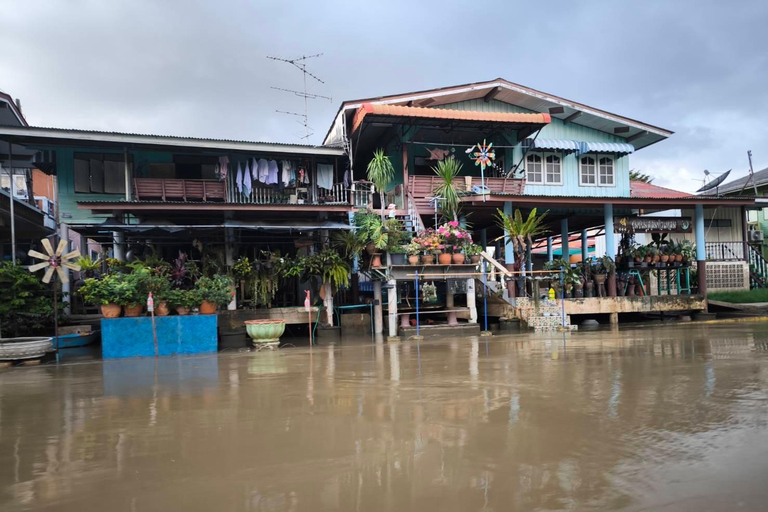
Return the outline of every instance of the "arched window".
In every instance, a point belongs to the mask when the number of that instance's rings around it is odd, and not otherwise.
[[[544,184],[544,175],[541,155],[533,154],[529,154],[526,158],[526,182],[533,184]]]
[[[615,186],[614,167],[614,163],[613,158],[609,157],[603,157],[599,159],[599,167],[598,171],[599,175],[599,186]]]
[[[593,186],[597,185],[596,172],[596,166],[595,159],[592,157],[586,156],[581,158],[580,163],[580,185],[587,186]]]
[[[561,157],[554,155],[548,155],[545,160],[545,181],[547,184],[558,185],[562,184]]]

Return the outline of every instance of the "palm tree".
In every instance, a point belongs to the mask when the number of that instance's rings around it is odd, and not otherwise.
[[[528,249],[532,247],[534,237],[538,236],[547,232],[547,228],[543,221],[548,213],[548,211],[537,217],[537,209],[533,208],[529,214],[528,218],[524,220],[519,209],[515,210],[514,215],[508,215],[497,209],[497,224],[504,231],[504,235],[501,236],[496,240],[505,238],[513,244],[513,249],[515,253],[515,261],[522,262],[526,260],[529,253]]]
[[[647,174],[643,174],[641,171],[632,169],[629,174],[630,181],[638,181],[650,184],[654,178]]]
[[[373,158],[369,163],[367,169],[367,176],[369,181],[373,183],[375,187],[379,190],[381,201],[381,216],[383,221],[384,216],[385,202],[385,191],[394,177],[395,172],[389,157],[385,154],[383,149],[376,149]]]
[[[442,213],[445,218],[458,221],[459,199],[459,194],[457,186],[455,182],[462,168],[462,164],[458,162],[455,158],[451,157],[438,162],[436,166],[432,168],[433,172],[442,180],[442,183],[434,188],[433,193],[436,197],[442,197]]]

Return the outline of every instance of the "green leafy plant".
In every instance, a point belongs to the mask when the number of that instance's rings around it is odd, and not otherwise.
[[[75,263],[80,266],[80,271],[85,278],[95,277],[101,269],[101,259],[97,258],[98,259],[94,260],[89,256],[81,256]]]
[[[54,324],[54,316],[53,299],[50,286],[42,283],[37,275],[30,273],[26,268],[3,261],[0,265],[0,325],[3,337],[33,336],[35,335],[50,334]],[[63,309],[68,303],[60,300],[58,304],[60,319],[64,318]]]
[[[231,289],[232,283],[228,277],[220,274],[210,277],[203,276],[199,278],[195,284],[195,289],[200,297],[201,301],[206,301],[214,304],[220,307],[227,305],[231,300],[232,296]]]
[[[143,301],[139,289],[139,276],[132,274],[110,274],[105,276],[101,279],[91,278],[86,279],[83,286],[77,292],[82,295],[85,301],[94,305],[106,305],[111,303],[123,306],[129,306],[138,304]]]
[[[195,290],[174,289],[170,291],[168,295],[167,300],[169,307],[176,308],[180,307],[189,309],[193,309],[199,307],[201,300],[199,293]]]
[[[384,228],[384,223],[380,217],[368,211],[357,211],[353,218],[353,222],[357,229],[356,234],[362,247],[371,244],[377,249],[382,250],[386,248],[388,241],[388,234]]]
[[[406,247],[406,253],[410,256],[415,256],[421,254],[423,249],[420,243],[414,238]]]
[[[548,231],[543,221],[549,212],[546,212],[541,215],[537,215],[537,209],[533,208],[526,219],[523,219],[522,215],[519,209],[514,211],[514,215],[508,215],[497,209],[497,224],[503,230],[504,234],[496,239],[499,240],[505,239],[512,243],[516,262],[522,262],[527,261],[528,248],[532,247],[534,237],[540,236]]]
[[[365,244],[363,244],[355,231],[346,230],[334,232],[331,237],[331,247],[337,251],[342,256],[349,261],[353,260],[357,256],[359,256]]]
[[[379,192],[381,201],[381,218],[384,219],[384,211],[386,207],[385,200],[385,193],[387,188],[393,179],[395,172],[389,157],[385,154],[383,149],[377,149],[367,167],[367,176],[369,181],[371,181]]]
[[[240,280],[248,280],[252,275],[253,271],[253,267],[248,257],[240,257],[235,263],[232,268],[232,272],[235,279]]]
[[[468,256],[475,256],[480,255],[483,251],[483,247],[477,244],[471,243],[467,245],[466,245],[464,249],[465,254]]]
[[[454,158],[450,157],[438,162],[432,169],[441,181],[433,190],[433,194],[437,197],[441,197],[441,213],[446,220],[458,221],[459,204],[460,200],[458,187],[456,182],[463,165]]]
[[[594,270],[596,274],[609,274],[615,272],[616,266],[614,261],[609,255],[605,255],[597,259],[597,265],[594,266]]]

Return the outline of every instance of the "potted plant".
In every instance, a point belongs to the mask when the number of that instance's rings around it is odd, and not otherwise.
[[[623,273],[617,273],[616,277],[617,287],[617,296],[624,296],[627,282],[627,274]]]
[[[169,312],[167,301],[170,288],[170,283],[168,279],[163,273],[162,268],[155,268],[149,272],[149,274],[145,276],[140,284],[140,289],[142,296],[152,293],[154,301],[154,312],[156,316],[167,316]]]
[[[372,160],[368,163],[367,170],[368,181],[372,182],[377,190],[379,191],[381,204],[381,220],[384,221],[384,211],[386,207],[385,200],[385,194],[387,188],[394,177],[395,173],[394,168],[388,156],[384,153],[384,149],[375,149]]]
[[[472,264],[476,264],[480,262],[481,258],[481,253],[483,252],[483,248],[477,244],[471,243],[466,246],[464,250],[465,254],[469,257]]]
[[[406,261],[406,257],[408,246],[406,245],[398,244],[388,249],[388,253],[390,254],[390,260],[392,265],[405,265]]]
[[[178,315],[188,315],[191,310],[200,306],[201,301],[196,290],[175,289],[169,292],[167,298],[168,305],[174,309]]]
[[[471,235],[464,229],[460,226],[458,221],[454,220],[446,223],[438,228],[437,232],[440,237],[442,237],[451,254],[451,262],[454,264],[463,264],[466,258],[461,251],[466,245],[472,243]]]
[[[83,296],[84,300],[89,303],[100,307],[102,315],[106,318],[116,318],[120,316],[123,307],[117,303],[118,299],[115,288],[115,281],[112,276],[108,275],[102,279],[90,278],[85,279],[83,286],[79,289],[78,293]]]
[[[378,248],[382,249],[386,247],[387,239],[382,218],[369,210],[361,211],[355,213],[353,219],[353,223],[356,229],[356,235],[360,246],[364,248],[369,255],[373,255]]]
[[[97,276],[101,267],[101,259],[97,258],[98,259],[94,260],[89,256],[81,256],[75,263],[80,266],[80,270],[81,274],[84,278],[92,278]]]
[[[422,250],[420,243],[414,238],[406,247],[406,251],[408,255],[408,263],[411,265],[417,265],[421,261],[419,256]]]
[[[681,261],[684,263],[689,263],[696,260],[696,252],[694,244],[688,240],[682,240],[679,245],[682,256]]]
[[[440,254],[444,246],[441,243],[441,241],[434,229],[430,228],[420,232],[414,240],[419,243],[422,251],[421,260],[422,264],[433,264],[435,260],[435,255]]]
[[[216,275],[212,278],[202,277],[195,283],[195,289],[199,295],[201,301],[199,309],[201,314],[215,314],[218,308],[227,305],[231,300],[232,293],[230,287],[231,286],[230,279],[223,275]]]

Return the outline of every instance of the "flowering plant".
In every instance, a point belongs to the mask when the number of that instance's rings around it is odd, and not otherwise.
[[[454,253],[461,252],[462,248],[472,243],[472,237],[465,229],[461,227],[457,221],[451,221],[444,224],[438,228],[437,233],[446,240],[446,244],[452,248]]]
[[[424,252],[428,254],[432,253],[433,254],[438,253],[444,249],[441,238],[432,228],[419,232],[417,237],[414,237],[413,241],[419,244]]]
[[[434,283],[424,283],[422,286],[422,295],[424,303],[433,303],[437,301],[437,292],[436,287]]]

